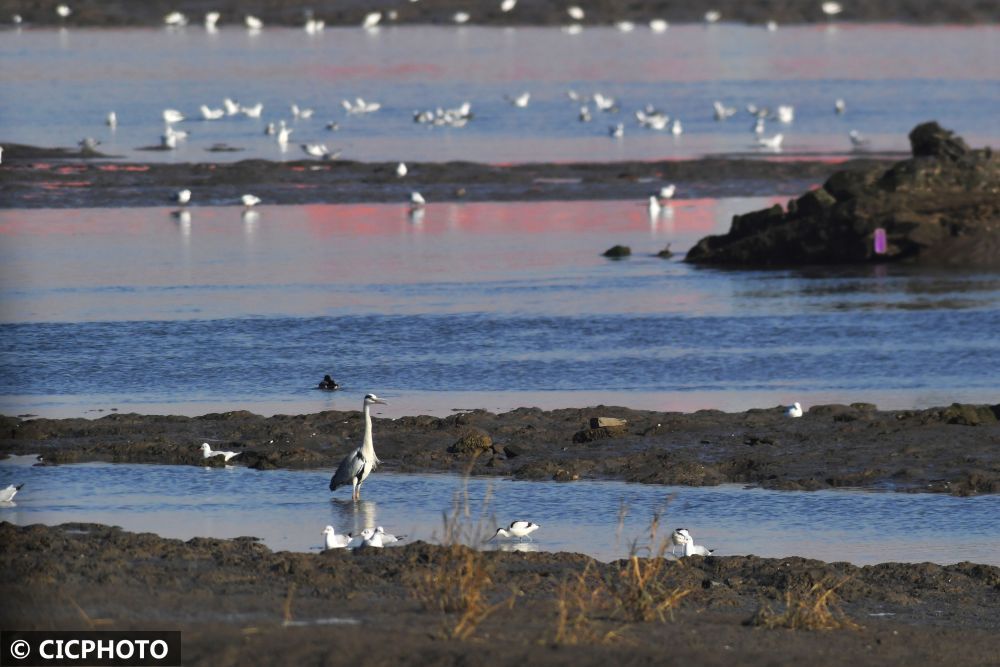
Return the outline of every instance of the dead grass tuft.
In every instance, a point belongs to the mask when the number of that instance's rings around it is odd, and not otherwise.
[[[785,610],[779,613],[775,612],[767,603],[761,606],[750,621],[751,625],[767,628],[786,628],[800,630],[830,630],[839,629],[860,630],[861,626],[846,615],[839,605],[835,591],[849,579],[844,579],[832,586],[824,582],[816,582],[805,593],[796,593],[792,591],[785,591]]]

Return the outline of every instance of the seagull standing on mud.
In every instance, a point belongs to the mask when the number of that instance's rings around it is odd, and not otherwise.
[[[362,445],[346,456],[339,465],[329,484],[329,490],[334,491],[341,486],[351,484],[353,491],[352,500],[360,500],[361,485],[380,461],[374,452],[372,433],[372,423],[370,413],[370,406],[374,404],[388,404],[373,394],[368,394],[364,397],[363,406],[363,412],[365,423],[364,439]]]
[[[346,548],[351,540],[350,535],[336,535],[333,526],[327,525],[323,531],[325,548],[327,550],[331,549]]]

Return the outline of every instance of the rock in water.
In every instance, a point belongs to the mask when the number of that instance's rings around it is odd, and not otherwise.
[[[616,259],[627,257],[631,255],[631,250],[629,246],[615,245],[604,252],[603,256]]]
[[[836,172],[821,187],[789,202],[785,210],[779,206],[734,217],[729,234],[702,238],[689,252],[684,261],[696,263],[755,266],[856,263],[898,261],[967,266],[1000,266],[1000,160],[989,147],[973,151],[955,134],[933,122],[918,125],[909,135],[914,156],[890,167]]]

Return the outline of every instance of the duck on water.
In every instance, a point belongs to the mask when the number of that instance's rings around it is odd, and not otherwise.
[[[328,374],[323,376],[323,380],[318,384],[318,388],[322,390],[329,390],[331,391],[340,389],[342,387]]]
[[[374,404],[388,404],[373,394],[368,394],[364,397],[363,406],[363,411],[365,423],[364,437],[362,445],[351,452],[342,461],[331,479],[329,486],[330,490],[334,491],[341,486],[352,485],[352,500],[360,500],[361,485],[380,461],[375,454],[372,435],[372,423],[370,413],[370,406]]]

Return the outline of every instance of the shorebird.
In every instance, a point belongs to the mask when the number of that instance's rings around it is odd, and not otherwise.
[[[464,11],[460,11],[455,13],[452,17],[453,21],[457,24],[462,24],[467,23],[470,19],[470,14]]]
[[[777,117],[780,122],[788,124],[794,121],[794,106],[790,105],[779,105],[777,108]]]
[[[322,32],[325,28],[325,20],[309,19],[304,23],[304,28],[307,34],[314,35]]]
[[[870,142],[870,140],[863,136],[859,131],[855,130],[851,130],[849,133],[849,138],[851,142],[853,147],[857,148],[861,148],[867,146]]]
[[[648,105],[645,110],[640,110],[635,112],[635,116],[640,126],[659,131],[666,129],[670,119],[668,115],[653,108],[652,105]]]
[[[282,120],[278,130],[277,137],[277,141],[281,147],[286,147],[289,140],[290,135],[293,131],[293,129],[286,126]]]
[[[619,123],[613,126],[609,126],[609,135],[613,138],[622,138],[624,135],[624,123]]]
[[[498,528],[494,536],[489,539],[491,540],[500,536],[509,538],[514,537],[520,539],[526,538],[530,540],[529,535],[541,526],[528,521],[513,521],[508,528]]]
[[[240,112],[240,105],[235,101],[228,97],[223,100],[223,102],[226,114],[230,116],[235,115]]]
[[[117,116],[114,111],[110,111],[106,117],[106,123],[113,131],[117,125]]]
[[[295,118],[307,119],[313,116],[314,110],[310,108],[300,108],[296,103],[290,104],[290,109],[292,113]]]
[[[780,150],[783,139],[783,134],[779,133],[771,137],[765,137],[761,136],[757,140],[758,145],[764,148],[768,148],[774,150]]]
[[[721,12],[714,10],[708,10],[704,15],[704,20],[710,24],[718,22],[721,18]]]
[[[216,25],[220,17],[220,13],[216,11],[212,11],[205,14],[204,21],[204,25],[207,31],[212,32],[216,32]]]
[[[56,7],[56,12],[59,17],[63,18],[67,18],[72,12],[68,5],[61,4]]]
[[[241,106],[239,111],[247,117],[252,118],[260,118],[262,113],[263,104],[259,102],[252,107]]]
[[[365,424],[363,443],[344,458],[331,478],[329,489],[334,491],[341,486],[352,484],[352,499],[360,500],[361,486],[380,461],[374,452],[372,433],[372,423],[370,413],[370,406],[376,404],[386,404],[386,402],[373,394],[367,394],[363,401],[363,413]]]
[[[682,528],[675,531],[683,541],[683,545],[684,549],[683,554],[685,557],[694,555],[709,556],[715,551],[700,545],[696,545],[693,538],[687,529]]]
[[[799,402],[795,402],[786,409],[786,415],[791,418],[799,418],[803,416],[803,410]]]
[[[376,28],[380,21],[382,17],[381,12],[372,12],[367,14],[363,20],[362,27],[366,29],[372,29]]]
[[[404,162],[400,162],[397,166],[395,172],[397,177],[401,178],[406,176],[408,172],[408,169]]]
[[[175,194],[174,197],[175,201],[182,205],[185,205],[190,202],[191,198],[191,191],[188,189],[183,189]]]
[[[260,19],[252,15],[246,15],[244,21],[246,26],[249,31],[253,32],[257,32],[261,30],[263,26],[263,21]]]
[[[380,535],[383,544],[389,544],[397,542],[402,540],[406,538],[405,535],[398,536],[386,533],[382,526],[377,526],[376,530],[376,534]]]
[[[517,0],[503,0],[500,5],[501,11],[505,13],[512,11],[515,7],[517,3]]]
[[[208,107],[207,105],[202,104],[200,107],[200,112],[204,120],[216,120],[222,118],[226,113],[224,109],[220,108],[213,109]]]
[[[659,201],[656,196],[650,196],[648,199],[647,210],[648,208],[648,213],[651,218],[658,216],[661,210],[661,206]]]
[[[361,532],[360,537],[362,541],[358,548],[383,548],[384,544],[382,534],[378,533],[375,529],[367,528]]]
[[[170,124],[183,121],[184,117],[182,113],[174,109],[165,109],[162,113],[163,120],[166,124]]]
[[[410,197],[410,209],[422,209],[426,203],[424,197],[418,191],[412,191]]]
[[[592,96],[593,101],[598,110],[605,112],[611,112],[616,110],[616,99],[606,96],[599,92],[595,92]]]
[[[529,104],[531,93],[526,91],[516,96],[505,95],[504,98],[514,106],[520,108],[526,108]]]
[[[23,483],[18,485],[10,485],[0,490],[0,502],[11,502],[17,493],[24,485]]]
[[[661,202],[672,199],[674,197],[676,190],[676,184],[669,184],[662,187],[658,193],[658,197]]]
[[[325,144],[301,144],[301,147],[305,153],[313,157],[323,158],[329,154],[329,151]]]
[[[167,26],[174,27],[182,27],[187,25],[188,21],[187,17],[182,13],[178,11],[172,11],[164,17],[164,22]]]
[[[671,126],[671,132],[675,137],[683,133],[683,127],[681,121],[678,119],[674,119]]]
[[[220,451],[212,450],[208,442],[206,442],[201,445],[201,449],[204,459],[207,459],[218,456],[224,456],[224,461],[228,462],[231,459],[239,454],[239,452],[225,451]]]
[[[573,20],[580,21],[584,19],[585,13],[583,9],[578,6],[571,6],[566,9],[567,13]]]
[[[241,201],[244,206],[248,208],[255,206],[261,202],[260,198],[252,194],[245,194],[241,196]]]
[[[351,540],[350,535],[336,535],[333,526],[327,525],[323,531],[325,550],[333,549],[346,548]]]
[[[720,101],[716,100],[713,104],[715,120],[722,121],[732,117],[737,111],[736,107],[727,107]]]
[[[841,97],[835,100],[834,107],[835,113],[839,115],[843,114],[846,110],[846,103]]]
[[[843,8],[839,2],[832,1],[828,1],[821,4],[821,9],[826,15],[831,17],[841,13]]]
[[[652,31],[656,33],[661,33],[667,30],[670,24],[665,20],[661,19],[654,19],[649,22],[649,26]]]

